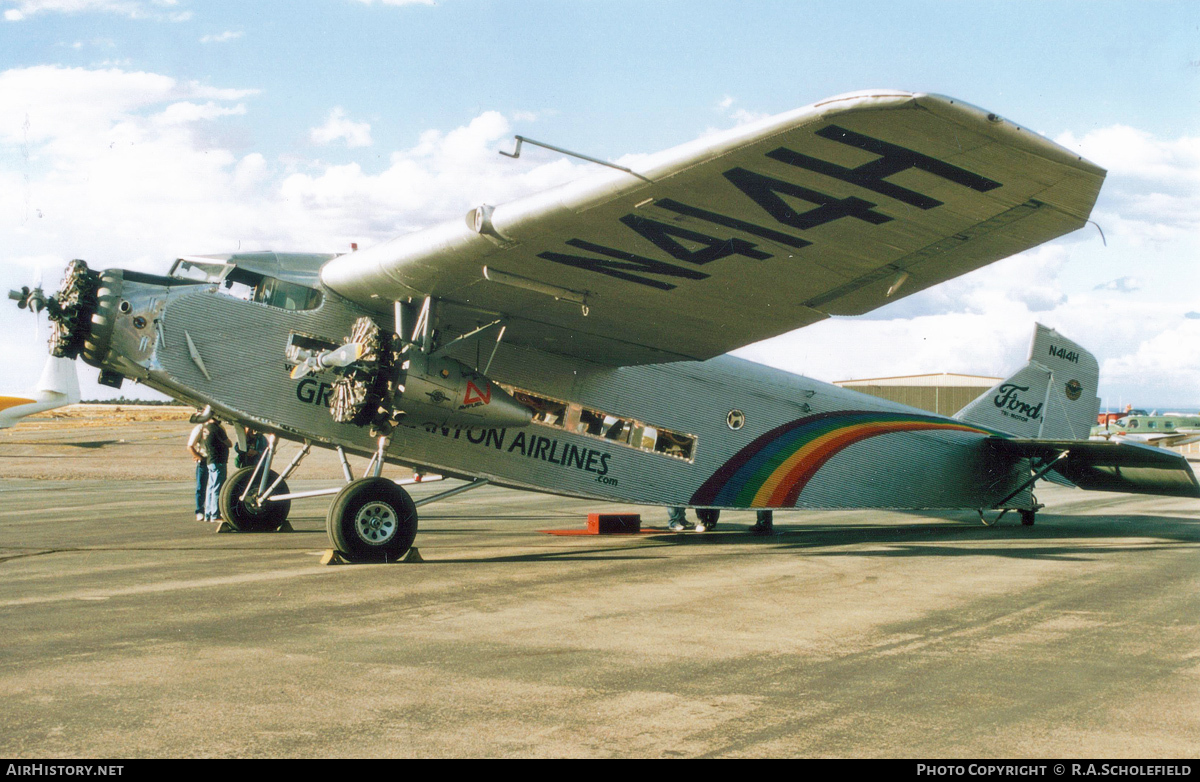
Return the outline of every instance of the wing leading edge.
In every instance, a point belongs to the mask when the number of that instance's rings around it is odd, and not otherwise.
[[[611,170],[504,205],[478,207],[466,216],[338,258],[325,265],[321,276],[330,289],[384,313],[394,301],[433,296],[442,333],[464,333],[499,316],[508,320],[507,341],[614,366],[709,357],[837,315],[860,314],[1074,230],[1085,224],[1105,176],[1104,170],[1021,127],[960,101],[936,95],[877,91],[845,95],[658,153],[634,168],[636,176]]]

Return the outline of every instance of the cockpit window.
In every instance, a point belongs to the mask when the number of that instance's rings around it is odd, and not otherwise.
[[[287,310],[308,310],[315,309],[320,306],[322,299],[320,291],[297,284],[269,277],[263,277],[255,287],[252,300],[261,303]]]
[[[228,264],[210,261],[198,261],[181,258],[176,261],[169,274],[173,278],[194,282],[209,283],[220,283],[234,267]]]

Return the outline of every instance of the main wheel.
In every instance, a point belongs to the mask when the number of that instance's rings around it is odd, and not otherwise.
[[[417,531],[417,511],[412,499],[405,490],[388,479],[379,477],[356,480],[346,486],[335,496],[327,517],[327,529],[332,546],[350,562],[387,562],[399,560],[411,547]]]
[[[247,493],[247,487],[255,467],[246,467],[238,470],[228,477],[218,496],[220,512],[223,518],[241,532],[257,532],[274,531],[284,523],[290,511],[290,500],[279,502],[270,501],[260,505],[256,502],[262,477],[256,478]],[[281,482],[273,494],[285,494],[289,492],[286,482]],[[269,487],[280,477],[273,471],[269,471],[267,486]],[[245,500],[241,499],[243,492],[247,494]]]
[[[720,513],[720,509],[696,509],[696,515],[698,520],[697,527],[697,531],[705,531],[713,529],[717,525]]]
[[[1034,526],[1036,513],[1034,510],[1019,510],[1021,524],[1025,526]]]

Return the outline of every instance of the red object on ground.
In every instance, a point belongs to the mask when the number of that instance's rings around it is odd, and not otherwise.
[[[587,527],[589,534],[636,534],[640,532],[641,525],[640,514],[616,514],[590,513],[588,516]]]
[[[655,530],[642,530],[640,514],[620,514],[590,513],[588,517],[586,528],[569,530],[541,530],[546,534],[570,536],[587,535],[640,534],[655,532]]]

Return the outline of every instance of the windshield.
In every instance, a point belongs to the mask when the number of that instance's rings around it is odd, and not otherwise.
[[[218,283],[222,281],[234,267],[232,265],[211,261],[198,261],[181,258],[176,261],[169,274],[173,278],[195,282]]]

